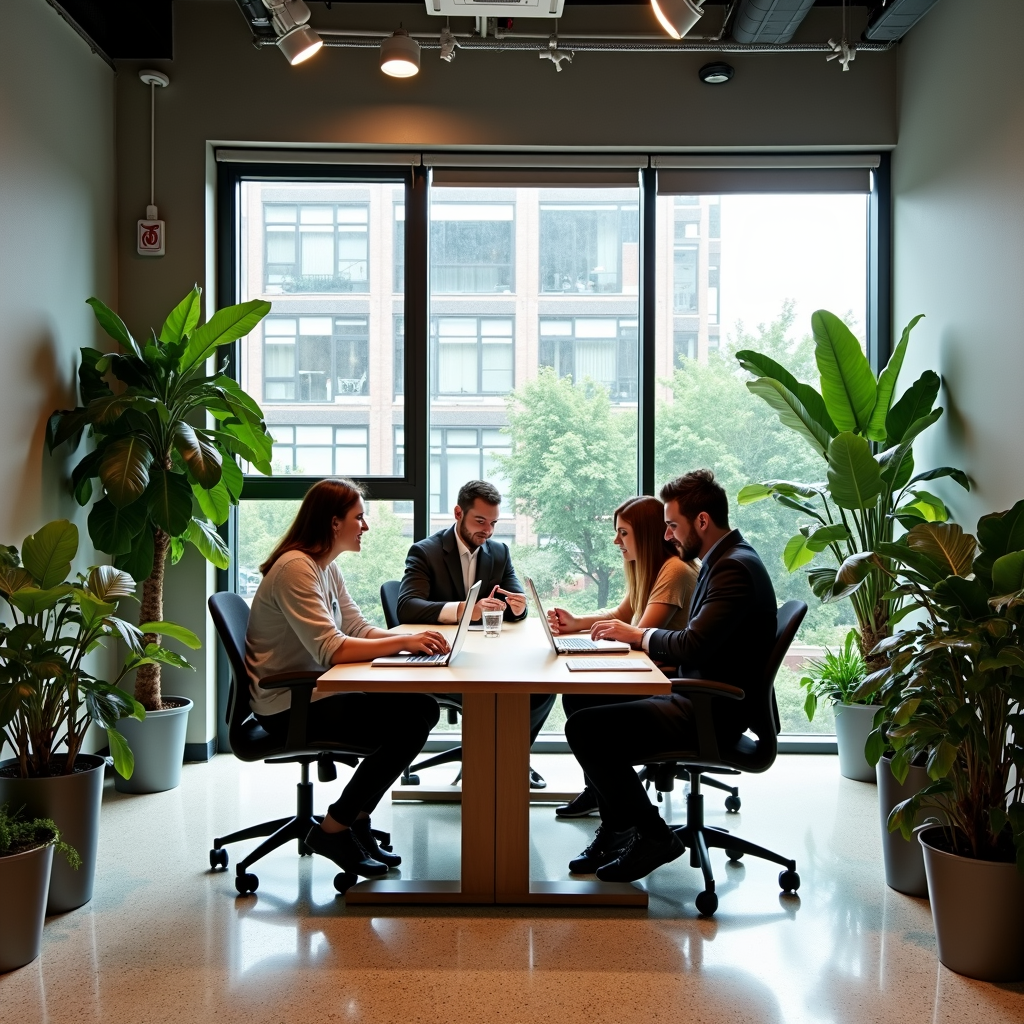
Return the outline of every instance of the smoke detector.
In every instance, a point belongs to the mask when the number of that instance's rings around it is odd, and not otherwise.
[[[538,18],[560,18],[563,12],[564,0],[424,0],[427,14],[438,16]]]

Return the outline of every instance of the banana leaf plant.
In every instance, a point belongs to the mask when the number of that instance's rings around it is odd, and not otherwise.
[[[69,441],[76,449],[86,428],[96,443],[71,472],[75,497],[84,507],[94,495],[93,479],[99,481],[99,497],[88,514],[88,531],[96,548],[115,557],[114,565],[142,584],[140,622],[161,622],[166,555],[176,564],[188,542],[218,568],[228,567],[228,551],[217,530],[239,499],[244,479],[235,456],[241,457],[261,472],[269,475],[272,443],[259,405],[224,371],[206,375],[207,360],[219,349],[248,334],[270,310],[270,303],[258,300],[223,308],[200,326],[200,289],[196,287],[169,313],[158,336],[153,330],[147,343],[136,342],[119,316],[94,297],[88,300],[100,325],[119,345],[113,354],[83,347],[79,376],[82,407],[52,414],[46,437],[51,451]],[[161,708],[160,662],[143,664],[135,678],[135,697],[148,711]],[[159,635],[147,630],[145,644],[159,644]],[[204,411],[212,414],[216,426],[206,427]]]
[[[1024,553],[1024,500],[1008,511],[983,517],[978,523],[977,540],[953,524],[928,523],[916,525],[899,543],[884,543],[874,557],[877,568],[892,587],[925,613],[920,622],[881,642],[879,652],[891,659],[862,689],[877,689],[877,701],[884,705],[879,724],[868,738],[865,754],[875,764],[888,747],[894,750],[892,773],[902,784],[912,762],[925,756],[930,783],[912,798],[894,807],[887,824],[910,840],[919,810],[935,809],[945,817],[947,848],[963,857],[1015,861],[1024,874]]]
[[[40,777],[72,773],[88,727],[93,722],[106,730],[116,770],[127,779],[133,772],[134,756],[115,726],[122,717],[144,718],[144,707],[119,685],[127,674],[147,665],[164,663],[184,668],[192,667],[180,655],[146,639],[145,634],[167,634],[194,649],[201,645],[194,633],[174,623],[144,621],[139,628],[117,615],[119,603],[134,594],[137,585],[130,575],[109,565],[99,565],[72,581],[68,579],[79,545],[78,528],[65,519],[49,523],[24,540],[20,554],[15,547],[0,546],[0,592],[8,608],[0,620],[0,737],[14,749],[20,777]],[[127,655],[117,675],[108,682],[89,672],[86,657],[100,647],[119,638],[127,645]]]
[[[746,387],[776,410],[782,423],[800,435],[822,458],[823,481],[796,482],[777,480],[749,484],[738,493],[739,504],[747,504],[771,497],[806,520],[785,547],[783,561],[790,572],[797,571],[824,553],[835,563],[808,569],[810,588],[823,603],[849,597],[857,619],[861,649],[870,670],[882,666],[885,658],[873,651],[911,607],[901,596],[891,596],[886,578],[873,556],[880,544],[891,543],[898,523],[908,530],[921,523],[947,521],[948,511],[942,500],[922,487],[928,481],[947,476],[969,491],[969,478],[960,470],[945,466],[914,474],[913,443],[918,436],[941,418],[943,409],[935,406],[941,378],[928,369],[894,403],[899,375],[918,316],[908,324],[886,367],[876,378],[857,338],[840,318],[822,309],[811,316],[821,391],[797,379],[773,359],[749,350],[736,353],[741,366],[756,377]]]

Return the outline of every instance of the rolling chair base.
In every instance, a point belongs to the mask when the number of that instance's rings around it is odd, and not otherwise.
[[[690,865],[702,871],[705,887],[696,897],[696,908],[702,916],[713,916],[719,904],[708,850],[715,848],[724,849],[730,861],[737,862],[746,854],[781,865],[784,869],[779,876],[779,886],[783,892],[794,893],[799,889],[800,879],[796,869],[796,862],[732,834],[725,830],[704,824],[703,797],[700,790],[702,779],[699,769],[689,771],[691,792],[687,796],[687,824],[670,826],[690,853]]]

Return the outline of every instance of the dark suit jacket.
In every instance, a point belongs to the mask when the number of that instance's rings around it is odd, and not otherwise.
[[[657,630],[650,637],[649,652],[652,658],[679,665],[679,676],[704,678],[743,688],[749,696],[742,701],[715,699],[714,704],[716,730],[722,742],[734,742],[749,726],[752,718],[762,716],[754,710],[759,697],[763,702],[766,666],[774,646],[777,623],[777,602],[770,578],[758,554],[742,537],[736,529],[721,539],[718,546],[703,563],[691,601],[689,623],[683,631]]]
[[[427,624],[437,623],[444,603],[464,600],[466,596],[461,561],[453,526],[411,546],[408,554],[398,600],[398,615],[400,623]],[[480,549],[477,561],[477,580],[481,580],[480,598],[488,596],[495,585],[512,592],[524,593],[513,566],[508,547],[502,542],[488,540]],[[516,621],[525,617],[526,611],[520,617],[514,614],[507,604],[504,615],[505,621]]]

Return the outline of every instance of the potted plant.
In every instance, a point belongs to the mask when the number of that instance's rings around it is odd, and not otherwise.
[[[879,644],[891,662],[863,685],[877,685],[889,718],[871,737],[868,754],[876,759],[886,746],[893,748],[892,773],[902,783],[913,760],[925,756],[929,784],[893,808],[888,825],[909,839],[922,811],[938,811],[945,821],[919,830],[940,960],[953,971],[984,980],[1024,979],[1024,632],[1024,500],[1008,511],[983,517],[978,524],[978,540],[951,524],[919,524],[899,543],[882,544],[875,565],[900,592],[924,612],[924,621]]]
[[[93,496],[93,479],[99,479],[100,495],[88,515],[88,529],[95,547],[114,556],[115,565],[142,583],[140,622],[162,622],[165,562],[177,563],[188,542],[219,569],[229,566],[228,550],[217,530],[241,495],[243,478],[236,455],[269,475],[272,443],[259,406],[224,372],[207,375],[207,361],[221,348],[250,333],[271,308],[268,302],[257,300],[221,309],[200,326],[200,289],[195,286],[144,344],[136,341],[118,316],[95,297],[88,300],[100,325],[119,345],[113,354],[84,347],[79,372],[82,406],[52,415],[47,432],[50,450],[70,441],[75,448],[86,428],[96,444],[73,468],[72,483],[76,499],[84,506]],[[135,679],[135,698],[148,712],[144,720],[127,723],[138,761],[134,781],[120,780],[117,788],[137,792],[159,791],[177,785],[183,755],[186,717],[191,701],[161,694],[161,662],[155,660],[140,667]],[[144,643],[159,644],[159,634],[149,629]],[[211,413],[216,425],[208,426],[202,416]]]
[[[820,376],[820,391],[800,381],[771,358],[749,350],[736,353],[741,366],[757,377],[746,386],[778,412],[781,422],[798,433],[821,455],[826,482],[803,483],[774,480],[745,486],[738,495],[740,505],[771,497],[807,520],[785,547],[784,562],[791,572],[809,564],[818,554],[828,552],[836,565],[808,569],[810,588],[824,602],[850,597],[859,628],[861,650],[870,671],[883,667],[885,658],[876,648],[911,606],[899,595],[893,596],[873,556],[880,544],[892,541],[897,522],[909,529],[918,523],[947,520],[945,503],[921,487],[925,481],[947,476],[969,490],[969,480],[963,472],[946,466],[914,474],[913,443],[917,436],[941,418],[942,408],[933,408],[941,384],[937,374],[926,370],[898,401],[893,401],[911,332],[922,316],[910,321],[884,370],[876,378],[858,341],[841,318],[821,309],[812,315],[816,360]]]
[[[109,565],[98,566],[70,581],[71,564],[79,549],[78,528],[67,520],[57,520],[25,539],[21,549],[0,546],[0,593],[7,607],[0,617],[0,737],[10,745],[16,756],[0,763],[0,802],[24,808],[30,817],[52,819],[81,856],[82,871],[72,871],[64,861],[56,863],[51,877],[48,914],[72,910],[92,898],[105,759],[81,752],[88,728],[94,723],[106,730],[116,771],[123,776],[132,775],[134,754],[115,727],[124,716],[144,717],[144,709],[119,685],[127,674],[143,665],[160,662],[187,667],[186,660],[144,639],[143,631],[118,616],[118,604],[137,589],[130,575]],[[123,641],[128,649],[123,665],[111,682],[95,676],[89,655],[114,638]],[[169,634],[196,647],[199,638],[172,623],[144,623],[143,630]]]
[[[840,772],[846,778],[864,782],[875,782],[874,768],[866,761],[865,746],[879,708],[872,700],[873,695],[863,693],[862,686],[866,673],[866,666],[860,651],[856,630],[849,630],[842,648],[835,652],[827,648],[823,657],[806,663],[809,674],[800,679],[800,686],[806,690],[804,710],[809,721],[813,721],[819,700],[827,700],[834,709]]]
[[[54,849],[62,853],[72,868],[77,868],[80,862],[77,852],[60,838],[60,833],[52,820],[44,818],[25,818],[21,812],[10,813],[7,804],[0,804],[0,894],[4,907],[3,927],[0,931],[0,972],[12,971],[29,963],[39,956]]]

